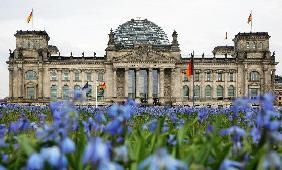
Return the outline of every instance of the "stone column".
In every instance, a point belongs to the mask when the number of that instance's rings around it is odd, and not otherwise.
[[[149,71],[148,78],[148,102],[149,104],[153,104],[153,95],[152,97],[153,91],[153,77],[152,68],[149,68],[148,73]]]
[[[116,98],[118,96],[116,95],[117,91],[116,78],[117,75],[116,74],[117,69],[115,68],[113,68],[113,98]]]
[[[9,97],[12,98],[14,97],[13,92],[13,68],[9,67]]]
[[[160,89],[159,94],[160,101],[163,105],[164,101],[164,68],[160,68],[159,72],[160,70],[160,74],[159,89],[159,91]]]
[[[41,65],[40,68],[38,70],[38,82],[37,80],[38,84],[38,90],[37,91],[38,93],[36,97],[39,99],[42,99],[43,97],[43,87],[44,89],[43,80],[43,69]]]
[[[96,93],[97,79],[97,70],[94,70],[93,73],[93,77],[92,92],[92,98],[95,102],[96,98]]]
[[[172,103],[175,103],[176,95],[176,91],[175,87],[176,81],[175,76],[177,75],[175,73],[176,69],[175,68],[171,68],[171,98],[170,98]]]
[[[57,97],[58,99],[62,99],[62,87],[63,89],[62,80],[62,69],[58,69],[57,72],[57,76],[58,80],[56,81],[58,81],[57,92]]]
[[[227,83],[228,79],[229,71],[225,70],[224,71],[224,97],[226,100],[229,96],[228,95],[228,81]]]
[[[244,85],[244,92],[243,96],[249,96],[248,87],[248,83],[249,79],[248,75],[249,77],[247,66],[246,64],[245,67],[242,69],[244,70],[243,73],[244,77],[243,81]]]
[[[75,75],[74,71],[76,70],[72,69],[67,69],[66,71],[68,72],[69,76],[69,80],[67,82],[69,83],[67,83],[69,86],[69,96],[70,100],[72,98],[73,100],[74,96],[73,94],[74,88],[75,82],[74,84],[75,79]],[[81,83],[82,83],[83,77],[82,78],[83,74],[82,76],[82,70],[78,70],[79,74],[79,79],[80,77]],[[79,83],[78,84],[80,87],[81,89],[84,84],[83,84],[79,84]]]
[[[15,65],[13,72],[13,87],[12,85],[13,91],[13,97],[15,98],[19,97],[18,88],[19,79],[18,75],[19,77],[18,71],[19,71],[17,67]]]
[[[50,96],[50,85],[51,87],[50,81],[51,77],[50,76],[50,72],[48,68],[47,67],[46,65],[43,69],[43,85],[44,83],[43,88],[43,98],[49,98]],[[57,82],[59,78],[57,74]],[[57,87],[57,91],[58,89],[60,87]]]
[[[212,89],[212,97],[213,101],[215,99],[217,99],[217,82],[216,84],[217,80],[217,72],[218,71],[214,70],[213,69],[212,74],[213,72],[212,77],[213,84]]]
[[[182,74],[180,66],[179,66],[175,68],[174,77],[175,75],[175,81],[174,85],[175,91],[175,97],[176,103],[177,105],[182,103],[182,88],[183,90],[182,81]]]
[[[125,75],[124,73],[125,76],[124,89],[125,94],[124,95],[127,100],[128,96],[128,74],[129,68],[125,68]]]
[[[18,79],[19,77],[18,90],[17,88],[18,92],[18,97],[22,97],[25,98],[26,96],[25,97],[24,84],[23,69],[22,68],[18,68]]]
[[[206,100],[205,95],[205,79],[206,81],[205,76],[205,71],[202,69],[200,73],[200,83],[201,81],[200,90],[200,99],[201,101],[205,101]]]
[[[140,68],[138,68],[134,71],[136,72],[135,77],[135,90],[136,88],[135,93],[136,93],[135,96],[136,100],[134,100],[138,103],[140,103],[140,85],[139,87],[140,83]]]

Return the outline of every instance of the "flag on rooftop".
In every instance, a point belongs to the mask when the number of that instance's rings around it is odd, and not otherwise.
[[[29,23],[33,18],[33,8],[32,11],[30,13],[27,18],[27,22]]]

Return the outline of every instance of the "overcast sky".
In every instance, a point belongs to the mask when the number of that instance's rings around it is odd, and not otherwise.
[[[33,7],[34,11],[34,29],[39,30],[46,30],[50,37],[49,44],[56,45],[61,52],[61,55],[70,55],[71,50],[76,55],[80,55],[84,50],[86,55],[91,54],[95,51],[98,56],[104,56],[106,46],[108,39],[108,34],[111,28],[115,29],[121,24],[133,18],[139,17],[146,18],[151,21],[162,27],[167,34],[170,41],[172,40],[171,35],[174,29],[178,32],[180,45],[183,55],[188,54],[193,50],[198,54],[210,54],[214,47],[218,45],[232,45],[232,38],[239,32],[249,32],[251,27],[246,23],[251,9],[253,12],[253,31],[262,32],[267,32],[271,35],[270,44],[270,51],[276,51],[276,60],[281,62],[277,67],[277,73],[282,75],[282,59],[281,55],[282,49],[282,0],[44,0],[0,0],[0,75],[1,79],[0,84],[0,99],[8,95],[8,75],[7,64],[9,49],[15,50],[15,39],[14,35],[17,30],[23,30],[32,29],[31,24],[26,24],[26,18]],[[224,41],[225,32],[228,32],[229,39]]]

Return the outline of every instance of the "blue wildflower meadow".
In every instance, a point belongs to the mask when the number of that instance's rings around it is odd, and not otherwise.
[[[171,170],[204,169],[236,170],[247,169],[282,169],[281,157],[282,153],[282,128],[281,109],[273,107],[274,96],[270,93],[266,94],[255,99],[243,98],[236,99],[231,107],[225,108],[211,108],[201,107],[197,108],[182,106],[155,106],[147,107],[137,105],[133,100],[129,100],[122,105],[116,104],[96,108],[92,106],[76,106],[73,102],[83,102],[87,89],[73,91],[73,101],[60,101],[52,102],[46,106],[38,106],[14,104],[0,104],[0,170],[13,169],[33,170],[50,169],[62,170],[69,169],[82,170],[86,169],[111,170],[125,170],[129,169],[136,170]],[[252,107],[253,103],[260,107]]]

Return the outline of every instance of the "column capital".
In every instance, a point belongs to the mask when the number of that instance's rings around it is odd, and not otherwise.
[[[152,72],[153,68],[148,68],[149,72]]]
[[[112,68],[113,71],[117,71],[117,68],[115,67]]]
[[[164,72],[164,69],[166,68],[159,68],[160,71]]]
[[[129,71],[129,67],[125,67],[125,69],[124,67],[125,71]]]

